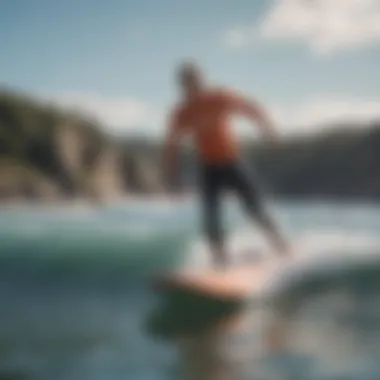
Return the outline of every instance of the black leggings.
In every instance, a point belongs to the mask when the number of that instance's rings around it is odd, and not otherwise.
[[[226,190],[230,190],[237,195],[244,209],[250,217],[256,218],[260,220],[264,215],[264,208],[257,182],[244,166],[241,162],[237,161],[222,165],[216,165],[200,164],[200,186],[203,212],[204,230],[207,238],[213,244],[222,245],[224,238],[223,229],[221,223],[221,217],[220,213],[221,209],[220,200],[222,193]]]

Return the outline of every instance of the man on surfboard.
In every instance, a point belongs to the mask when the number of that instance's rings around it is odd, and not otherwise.
[[[182,64],[178,72],[178,80],[183,98],[181,102],[175,106],[171,113],[166,137],[164,155],[165,165],[169,175],[173,175],[177,168],[180,142],[185,135],[191,135],[194,139],[199,161],[199,184],[204,215],[204,230],[214,256],[215,264],[219,266],[227,266],[228,260],[224,244],[224,235],[221,224],[220,211],[220,197],[225,188],[234,191],[238,196],[250,218],[255,219],[263,229],[278,252],[284,255],[287,251],[287,244],[263,204],[257,182],[253,177],[249,175],[241,161],[237,141],[230,128],[229,117],[235,114],[243,115],[258,125],[261,130],[270,141],[276,141],[276,136],[269,120],[263,109],[255,102],[224,88],[213,88],[209,87],[199,67],[195,63],[187,62]]]

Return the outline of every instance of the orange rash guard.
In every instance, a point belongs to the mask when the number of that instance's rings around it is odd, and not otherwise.
[[[231,130],[229,118],[232,114],[240,108],[244,107],[244,101],[234,94],[223,90],[212,90],[203,93],[195,98],[177,106],[172,113],[170,119],[170,128],[174,129],[178,132],[185,134],[189,134],[193,137],[197,151],[201,160],[205,163],[216,164],[221,164],[229,162],[236,159],[238,155],[238,145],[235,137]]]

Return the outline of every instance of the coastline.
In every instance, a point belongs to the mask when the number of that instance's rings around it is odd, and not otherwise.
[[[94,200],[88,197],[81,197],[70,199],[55,199],[39,200],[21,199],[0,201],[0,211],[6,209],[25,209],[50,207],[67,208],[67,207],[74,208],[94,208],[106,206],[107,204],[118,203],[143,203],[141,202],[154,203],[182,203],[190,201],[195,197],[195,193],[187,193],[184,195],[158,194],[129,194],[118,197],[113,197]]]

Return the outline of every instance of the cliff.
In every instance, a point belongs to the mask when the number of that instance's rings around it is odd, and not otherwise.
[[[0,196],[3,200],[14,199],[25,199],[56,200],[89,197],[94,199],[117,198],[129,193],[149,193],[156,192],[162,187],[159,179],[154,174],[159,172],[157,161],[151,158],[148,151],[141,159],[139,151],[129,149],[123,144],[113,141],[102,132],[100,126],[94,122],[73,114],[68,114],[24,96],[3,90],[0,94]]]

